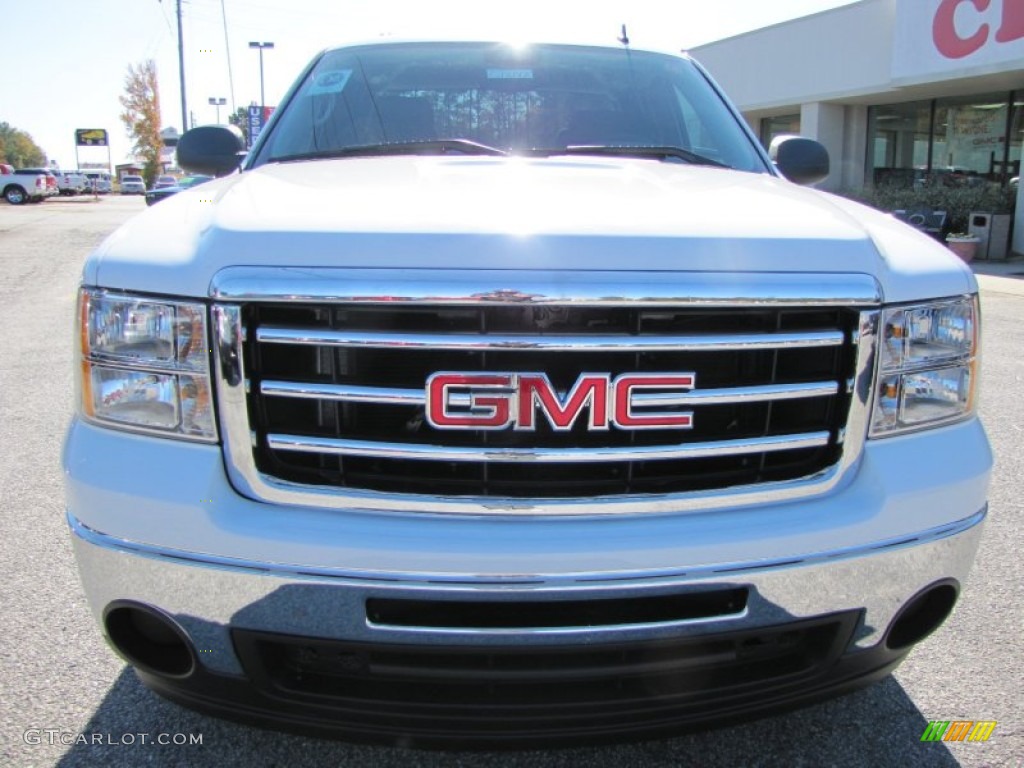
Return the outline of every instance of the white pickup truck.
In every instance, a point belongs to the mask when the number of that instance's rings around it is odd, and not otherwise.
[[[972,272],[940,244],[890,216],[807,187],[828,174],[828,156],[817,142],[788,136],[767,153],[708,75],[689,57],[628,47],[387,41],[325,51],[304,72],[246,156],[237,130],[209,125],[183,134],[177,149],[181,167],[221,177],[145,210],[97,249],[84,266],[77,329],[78,410],[66,440],[67,516],[86,593],[104,635],[147,685],[185,706],[277,727],[400,744],[536,745],[656,734],[773,711],[845,692],[883,677],[951,614],[972,563],[986,513],[992,455],[977,414],[979,294]]]
[[[65,171],[57,169],[52,170],[57,180],[60,195],[69,196],[81,194],[89,190],[90,184],[88,179],[85,174],[79,171]]]
[[[24,172],[16,171],[13,167],[7,164],[0,164],[0,193],[7,202],[13,205],[19,205],[28,202],[37,204],[54,193],[47,187],[47,175],[36,171]]]

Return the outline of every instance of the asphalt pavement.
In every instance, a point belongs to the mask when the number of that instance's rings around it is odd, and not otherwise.
[[[895,674],[865,690],[809,708],[748,723],[661,740],[608,747],[502,753],[430,752],[356,745],[280,734],[201,716],[151,694],[106,646],[89,612],[77,577],[64,517],[60,447],[73,404],[72,331],[76,287],[84,256],[121,222],[145,208],[141,197],[68,198],[18,207],[0,203],[0,336],[3,340],[0,388],[0,564],[5,581],[0,649],[0,764],[13,767],[70,766],[322,766],[392,768],[416,766],[644,768],[666,766],[1024,766],[1024,700],[1021,530],[1024,493],[1024,262],[977,265],[983,292],[984,333],[981,409],[997,458],[989,515],[977,562],[954,615],[942,629],[917,648]],[[919,740],[930,720],[994,720],[998,723],[988,743],[925,744]]]

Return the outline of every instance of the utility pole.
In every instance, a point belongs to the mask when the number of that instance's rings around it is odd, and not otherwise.
[[[186,98],[184,56],[182,25],[182,0],[177,0],[178,53],[179,59],[179,70],[181,101],[181,113],[183,132],[188,130],[188,114]]]

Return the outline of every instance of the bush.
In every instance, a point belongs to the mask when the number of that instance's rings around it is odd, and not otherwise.
[[[860,190],[846,191],[843,195],[886,212],[903,209],[910,212],[921,210],[925,211],[944,210],[947,214],[945,231],[967,231],[971,212],[982,212],[1000,214],[1013,213],[1015,204],[1015,190],[988,183],[973,185],[948,185],[932,181],[921,186],[911,187],[904,184],[885,183]]]

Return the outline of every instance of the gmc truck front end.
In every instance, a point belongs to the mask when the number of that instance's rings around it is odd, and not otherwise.
[[[223,176],[146,210],[109,238],[85,264],[77,323],[78,410],[65,443],[67,514],[87,599],[109,642],[150,688],[191,708],[274,727],[414,745],[524,746],[657,735],[770,712],[841,693],[883,677],[952,613],[979,543],[992,458],[976,409],[979,372],[979,290],[971,272],[936,241],[876,210],[798,186],[828,175],[827,153],[816,142],[788,136],[766,153],[704,72],[688,58],[626,47],[383,42],[323,52],[283,101],[238,172],[240,137],[224,126],[186,132],[177,146],[182,168]]]

